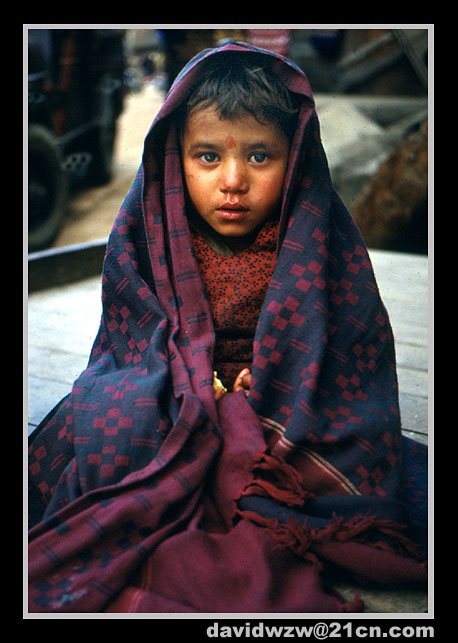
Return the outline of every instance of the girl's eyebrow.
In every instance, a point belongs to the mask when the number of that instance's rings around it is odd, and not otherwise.
[[[219,150],[223,145],[207,142],[209,141],[195,141],[189,145],[188,150],[192,151],[196,149],[201,149],[203,148],[213,150]],[[274,143],[267,143],[264,141],[256,141],[242,146],[247,150],[258,149],[271,149],[276,147]]]
[[[191,143],[189,147],[188,148],[189,151],[192,151],[196,149],[202,149],[200,148],[210,149],[214,150],[219,149],[220,146],[206,141],[198,141]]]
[[[278,154],[282,149],[281,145],[275,142],[271,141],[260,141],[256,142],[250,143],[243,147],[246,153],[252,152],[263,151],[271,154]]]
[[[270,149],[275,146],[274,145],[273,143],[267,143],[264,141],[260,141],[251,143],[245,145],[245,148],[249,150],[254,149]]]

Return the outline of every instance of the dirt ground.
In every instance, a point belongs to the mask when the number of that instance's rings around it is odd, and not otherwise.
[[[131,185],[140,164],[144,139],[164,98],[164,93],[151,86],[146,86],[141,92],[127,96],[124,110],[118,122],[118,132],[116,141],[113,179],[109,184],[95,188],[80,190],[70,195],[67,214],[60,232],[52,247],[59,247],[93,241],[106,238],[110,231],[121,204]]]

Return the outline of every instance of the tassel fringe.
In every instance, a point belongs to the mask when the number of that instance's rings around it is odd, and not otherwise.
[[[406,526],[393,520],[381,520],[373,516],[357,516],[345,522],[343,518],[334,515],[330,524],[323,528],[309,528],[306,519],[302,524],[296,519],[290,519],[286,525],[273,518],[266,518],[252,511],[236,509],[238,515],[249,519],[257,524],[266,528],[277,542],[277,546],[288,548],[299,556],[308,560],[318,569],[322,570],[322,564],[311,550],[314,543],[320,543],[327,539],[333,539],[340,542],[358,540],[370,546],[419,559],[418,547],[402,533]],[[314,494],[306,490],[303,485],[303,479],[299,472],[281,458],[273,454],[264,452],[255,463],[252,479],[239,496],[255,495],[267,497],[290,506],[302,506],[306,501],[314,498]],[[391,537],[393,545],[383,542],[368,542],[365,537],[372,531]]]
[[[303,481],[302,477],[296,469],[277,456],[270,454],[264,452],[255,464],[253,472],[253,477],[250,483],[246,486],[241,495],[255,495],[272,498],[289,506],[302,506],[306,500],[314,498],[314,495],[306,490],[303,486]]]
[[[297,555],[310,561],[317,570],[322,570],[322,564],[314,553],[310,551],[315,543],[320,543],[328,539],[333,539],[340,542],[347,542],[353,540],[363,542],[369,546],[394,552],[394,548],[386,543],[372,543],[365,540],[363,536],[373,529],[390,536],[398,549],[397,553],[403,555],[407,554],[419,560],[418,547],[409,539],[400,532],[406,527],[400,523],[389,520],[378,520],[374,517],[355,517],[344,523],[343,519],[334,517],[333,521],[325,528],[309,528],[306,520],[302,524],[296,519],[291,519],[285,524],[276,519],[263,517],[255,512],[238,510],[238,514],[267,529],[277,543],[277,547],[288,548]]]

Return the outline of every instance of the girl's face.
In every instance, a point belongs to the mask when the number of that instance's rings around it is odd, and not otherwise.
[[[214,108],[210,107],[192,112],[186,122],[183,139],[183,165],[188,194],[197,212],[213,229],[235,245],[244,247],[243,238],[250,244],[250,238],[280,206],[289,152],[289,142],[282,130],[274,123],[262,124],[249,114],[236,120],[221,119]]]

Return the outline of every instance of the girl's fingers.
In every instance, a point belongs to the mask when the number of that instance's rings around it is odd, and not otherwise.
[[[244,389],[245,394],[248,395],[251,381],[251,373],[249,369],[245,367],[238,375],[235,380],[233,387],[233,391],[236,392]]]

